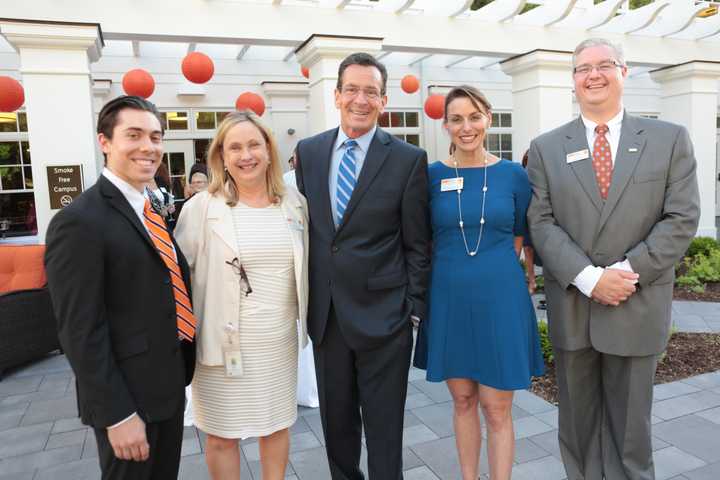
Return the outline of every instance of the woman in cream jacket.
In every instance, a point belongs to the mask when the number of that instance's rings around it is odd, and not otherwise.
[[[238,479],[240,472],[239,438],[258,437],[263,479],[284,479],[289,449],[288,429],[296,420],[297,351],[306,345],[308,215],[305,199],[294,187],[283,185],[281,166],[275,142],[270,132],[252,112],[232,112],[222,122],[207,154],[211,178],[208,191],[197,194],[184,206],[175,231],[176,239],[190,266],[192,275],[192,298],[199,325],[197,332],[197,367],[192,387],[193,409],[197,426],[208,434],[206,457],[212,479]]]

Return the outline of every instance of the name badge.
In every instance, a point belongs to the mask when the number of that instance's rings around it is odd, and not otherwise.
[[[464,178],[462,177],[455,177],[453,178],[447,178],[441,180],[441,192],[463,190]]]
[[[294,220],[290,218],[287,219],[290,229],[297,231],[303,231],[304,227],[302,221],[298,220]]]
[[[581,160],[589,158],[589,150],[587,149],[583,149],[566,155],[566,161],[568,164],[571,163]]]

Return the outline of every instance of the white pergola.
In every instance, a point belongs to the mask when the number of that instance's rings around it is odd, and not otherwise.
[[[88,86],[93,80],[90,65],[115,60],[117,65],[155,64],[158,77],[177,76],[178,60],[191,51],[205,52],[215,60],[216,71],[240,73],[267,62],[274,64],[272,88],[265,95],[283,95],[298,86],[279,88],[277,82],[296,83],[300,63],[310,69],[308,93],[309,131],[313,133],[338,124],[332,96],[340,60],[353,51],[368,51],[390,66],[404,67],[420,73],[422,99],[433,89],[430,77],[422,78],[425,71],[501,71],[512,78],[513,154],[519,157],[535,135],[572,119],[571,49],[590,36],[602,36],[623,45],[632,76],[649,76],[660,88],[660,117],[689,127],[699,163],[703,213],[700,234],[715,236],[716,149],[715,145],[720,65],[720,16],[717,3],[691,0],[658,0],[632,11],[624,0],[605,0],[596,4],[591,0],[496,0],[473,12],[471,0],[164,0],[71,1],[35,0],[28,2],[3,2],[0,24],[0,55],[17,52],[17,68],[26,90],[36,190],[47,188],[43,168],[70,158],[82,160],[90,184],[99,174],[93,137],[93,99]],[[37,195],[37,213],[41,239],[52,213],[45,195]],[[54,117],[62,111],[74,132],[57,132],[56,123],[42,120]],[[186,85],[178,87],[178,94],[204,94],[205,86]],[[538,6],[522,13],[528,2]]]

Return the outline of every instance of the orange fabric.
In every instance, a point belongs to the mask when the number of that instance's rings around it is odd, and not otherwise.
[[[144,222],[150,233],[150,236],[160,255],[169,270],[175,298],[178,336],[192,342],[195,332],[197,321],[192,311],[192,307],[182,275],[177,261],[172,242],[164,221],[162,217],[152,210],[150,202],[146,200],[143,214]]]
[[[11,291],[38,288],[43,287],[47,281],[45,272],[43,259],[45,250],[45,245],[0,245],[0,293],[5,293]]]

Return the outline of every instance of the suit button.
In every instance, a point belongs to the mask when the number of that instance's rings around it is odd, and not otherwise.
[[[333,253],[337,253],[339,250],[339,248],[337,246],[333,245],[332,247],[332,251]]]
[[[171,282],[170,278],[166,278],[165,280],[164,278],[164,284],[169,285]]]

